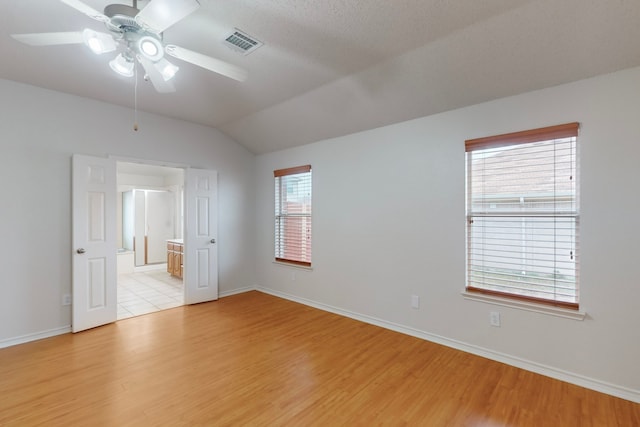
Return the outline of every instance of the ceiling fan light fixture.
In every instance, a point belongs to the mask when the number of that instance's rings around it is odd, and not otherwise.
[[[58,0],[89,17],[105,24],[108,33],[95,31],[89,28],[79,31],[24,34],[11,34],[16,41],[32,46],[42,46],[76,44],[84,44],[97,54],[101,54],[117,50],[108,62],[111,69],[120,75],[130,77],[135,76],[139,66],[144,71],[145,79],[150,81],[158,93],[171,93],[176,91],[172,80],[180,68],[166,60],[167,55],[226,77],[239,81],[246,81],[247,71],[225,61],[178,46],[164,43],[164,31],[198,9],[201,0],[143,0],[146,5],[142,9],[138,9],[137,0],[132,1],[133,5],[114,4],[106,5],[103,15],[85,3],[86,0]],[[260,43],[236,29],[234,40],[246,53]]]
[[[155,63],[154,66],[162,76],[165,81],[168,81],[173,78],[179,69],[179,67],[166,60],[167,59],[163,58]]]
[[[127,77],[132,77],[134,74],[134,62],[126,59],[122,53],[115,58],[109,62],[109,64],[112,70],[121,75]]]
[[[117,46],[116,42],[111,35],[105,33],[101,33],[94,31],[90,29],[85,29],[82,34],[84,43],[96,54],[101,54],[109,52],[116,50]]]
[[[163,58],[164,54],[163,46],[159,40],[153,37],[149,36],[143,36],[137,41],[138,49],[139,53],[144,56],[148,59],[154,62],[158,61]]]

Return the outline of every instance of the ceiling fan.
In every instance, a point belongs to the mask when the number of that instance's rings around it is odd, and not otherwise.
[[[163,38],[164,31],[195,11],[200,5],[197,0],[151,0],[141,11],[137,7],[137,0],[133,0],[133,5],[111,4],[106,6],[103,14],[79,0],[59,0],[63,3],[83,13],[96,21],[103,22],[109,33],[99,32],[87,28],[82,31],[22,34],[11,34],[14,39],[31,46],[42,46],[85,43],[95,54],[101,54],[121,50],[109,63],[111,69],[122,76],[133,77],[136,60],[143,68],[147,79],[151,81],[156,90],[161,93],[174,92],[175,88],[171,80],[180,68],[166,59],[165,54],[239,81],[247,80],[247,72],[243,69],[223,61],[171,44],[165,44]]]

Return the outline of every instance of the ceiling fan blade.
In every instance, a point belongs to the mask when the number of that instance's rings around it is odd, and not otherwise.
[[[213,58],[175,45],[167,45],[165,48],[166,53],[174,57],[214,72],[241,82],[245,81],[248,76],[248,72],[241,68],[218,59]]]
[[[162,75],[154,66],[153,62],[138,54],[137,59],[142,65],[144,69],[146,74],[156,90],[160,93],[168,93],[175,92],[175,88],[172,81],[166,81]]]
[[[59,0],[63,3],[77,10],[95,20],[102,22],[109,22],[109,18],[105,15],[103,13],[99,12],[86,4],[79,0]]]
[[[152,0],[143,10],[139,12],[135,19],[137,23],[146,29],[151,30],[157,33],[161,33],[199,8],[200,4],[197,0]]]
[[[78,44],[84,42],[83,33],[79,31],[75,32],[62,32],[42,33],[20,34],[12,34],[11,37],[18,41],[28,45],[35,46],[63,45],[66,44]]]

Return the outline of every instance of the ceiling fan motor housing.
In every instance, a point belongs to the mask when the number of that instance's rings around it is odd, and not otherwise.
[[[118,4],[112,4],[106,6],[103,13],[112,21],[108,24],[117,28],[128,27],[140,28],[135,19],[135,17],[140,11],[136,8],[130,6]]]
[[[154,62],[159,61],[164,55],[164,51],[161,34],[155,33],[142,28],[135,18],[140,11],[135,7],[118,4],[112,4],[106,6],[104,10],[104,14],[111,19],[106,24],[107,28],[115,35],[117,39],[124,41],[129,49],[135,54],[142,55]],[[127,58],[133,55],[126,55]]]

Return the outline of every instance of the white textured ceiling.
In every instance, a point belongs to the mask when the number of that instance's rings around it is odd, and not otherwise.
[[[200,0],[201,9],[165,32],[165,41],[237,64],[249,71],[248,81],[240,83],[182,62],[175,83],[178,92],[158,95],[148,83],[139,84],[138,105],[139,109],[218,128],[253,152],[262,153],[290,147],[562,83],[640,65],[640,0],[327,0]],[[82,45],[28,47],[8,37],[14,33],[72,31],[88,28],[104,31],[100,23],[55,0],[1,0],[0,5],[0,77],[128,107],[133,107],[133,81],[114,74],[107,65],[111,55],[96,56]],[[245,57],[226,48],[221,41],[235,26],[264,42],[264,46]],[[83,0],[98,11],[114,0]]]

